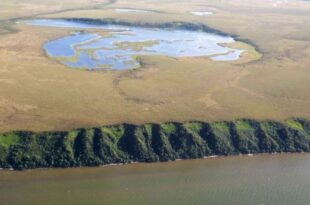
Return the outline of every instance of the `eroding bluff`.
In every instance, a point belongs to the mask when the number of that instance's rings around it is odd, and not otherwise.
[[[106,164],[117,163],[129,163],[133,161],[146,162],[166,161],[178,159],[188,159],[201,158],[205,156],[216,155],[232,155],[252,153],[297,152],[310,152],[310,121],[303,119],[292,119],[284,122],[268,121],[259,121],[245,119],[241,120],[216,122],[211,123],[205,122],[194,122],[178,123],[174,122],[159,124],[148,124],[140,125],[124,124],[84,129],[83,128],[70,131],[37,133],[25,131],[19,131],[0,134],[0,167],[5,168],[23,169],[57,167],[97,166]]]

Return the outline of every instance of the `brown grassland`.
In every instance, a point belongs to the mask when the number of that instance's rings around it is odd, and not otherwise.
[[[298,0],[287,1],[269,0],[141,0],[120,0],[116,1],[94,0],[1,0],[0,15],[0,131],[19,130],[64,130],[79,127],[86,127],[127,122],[136,123],[199,120],[206,121],[229,120],[241,118],[284,120],[293,117],[310,118],[310,2]],[[45,42],[68,34],[72,30],[31,26],[21,23],[14,24],[12,19],[17,18],[18,22],[33,17],[58,18],[68,17],[109,18],[134,22],[166,22],[179,21],[205,24],[213,28],[238,36],[246,42],[251,42],[263,55],[258,54],[253,46],[239,42],[232,46],[245,48],[247,51],[240,60],[233,62],[217,62],[204,58],[186,58],[178,59],[156,56],[140,57],[143,63],[143,68],[126,71],[102,71],[94,72],[68,68],[47,57],[42,48]],[[132,8],[149,10],[148,13],[130,13],[116,12],[114,8]],[[189,12],[201,10],[212,11],[215,15],[205,16],[194,16]]]

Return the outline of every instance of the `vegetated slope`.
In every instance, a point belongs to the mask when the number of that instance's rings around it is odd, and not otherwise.
[[[199,158],[210,155],[228,155],[254,153],[291,152],[310,152],[310,121],[302,119],[295,119],[289,120],[284,123],[272,121],[257,121],[245,119],[230,122],[226,121],[210,123],[202,122],[171,123],[136,125],[126,124],[86,129],[78,129],[73,131],[63,132],[50,132],[36,133],[23,131],[0,134],[0,167],[19,169],[25,169],[43,167],[65,167],[88,166],[95,166],[114,163],[128,163],[132,161],[146,162],[150,162],[174,160],[180,158],[184,159]]]

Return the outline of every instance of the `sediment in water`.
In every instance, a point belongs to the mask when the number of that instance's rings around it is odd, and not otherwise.
[[[36,133],[27,131],[19,131],[0,134],[0,167],[6,168],[23,169],[60,167],[96,166],[115,163],[146,162],[166,161],[180,159],[192,159],[215,155],[223,156],[230,155],[254,153],[297,152],[310,152],[310,121],[303,119],[292,119],[284,122],[268,121],[259,121],[247,119],[242,120],[214,122],[210,123],[206,122],[189,122],[181,123],[173,122],[158,124],[146,124],[142,125],[124,124],[91,128],[83,128],[70,131]]]

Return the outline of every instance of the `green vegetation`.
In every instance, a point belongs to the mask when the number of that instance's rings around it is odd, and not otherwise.
[[[170,134],[176,132],[176,128],[177,130],[175,123],[163,123],[165,124],[161,124],[161,126],[164,132],[167,132],[165,133]]]
[[[19,133],[7,133],[9,134],[0,135],[0,145],[1,145],[8,148],[11,145],[19,143],[20,139],[19,135],[17,134]]]
[[[203,126],[203,123],[199,122],[188,122],[183,125],[194,132],[198,133],[202,130]]]
[[[289,126],[297,130],[304,131],[303,125],[297,120],[291,120],[293,119],[289,120],[288,119],[287,123]]]
[[[289,120],[284,123],[269,121],[239,120],[231,122],[220,122],[210,123],[200,122],[174,123],[135,125],[127,124],[86,129],[79,129],[68,132],[50,132],[36,133],[23,131],[17,132],[7,133],[0,135],[0,167],[6,168],[23,169],[27,169],[41,167],[62,167],[95,166],[114,163],[130,163],[131,161],[148,162],[165,161],[174,160],[178,158],[186,159],[193,158],[200,158],[210,155],[225,155],[274,152],[310,152],[310,121],[299,119],[297,120]]]
[[[210,147],[212,151],[212,154],[221,155],[227,155],[237,153],[236,150],[236,146],[233,141],[234,141],[234,139],[232,133],[232,123],[226,122],[215,122],[210,125],[206,125],[203,133],[205,137],[206,140],[208,140]]]
[[[235,126],[233,128],[233,133],[237,147],[241,153],[252,153],[259,152],[259,143],[258,143],[260,136],[261,138],[260,133],[258,133],[259,126],[257,122],[250,120],[239,120],[235,122]]]

